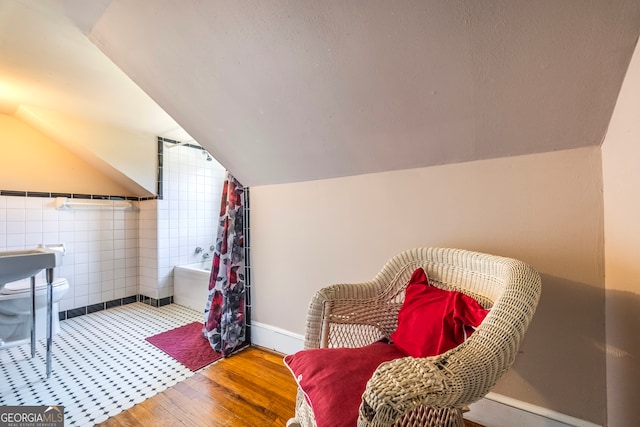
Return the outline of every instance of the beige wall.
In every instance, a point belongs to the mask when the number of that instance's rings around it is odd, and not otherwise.
[[[155,195],[157,183],[157,135],[121,129],[101,123],[87,120],[40,108],[20,106],[15,114],[17,118],[86,161],[93,167],[126,189],[128,194],[145,197]]]
[[[291,184],[253,187],[251,193],[252,262],[254,270],[253,295],[253,320],[303,334],[307,304],[313,292],[323,286],[338,282],[361,281],[371,279],[389,258],[407,248],[422,246],[459,247],[522,259],[537,268],[543,277],[543,296],[516,363],[495,389],[497,393],[600,424],[605,422],[604,297],[603,213],[600,148],[584,148],[575,150]]]
[[[129,191],[109,177],[97,171],[94,167],[32,128],[14,117],[0,114],[0,190],[6,190],[95,194],[114,195],[129,195]]]
[[[640,47],[636,47],[636,51],[630,65],[610,124],[609,131],[603,144],[603,163],[605,214],[606,325],[608,425],[613,427],[638,425],[639,414],[637,404],[640,400],[640,340],[638,336],[640,329],[640,201],[639,193],[640,179],[640,62]]]

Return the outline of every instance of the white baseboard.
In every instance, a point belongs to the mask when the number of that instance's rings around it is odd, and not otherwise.
[[[569,426],[578,427],[599,427],[599,425],[554,411],[550,409],[538,406],[495,393],[489,392],[486,397],[475,403],[470,405],[470,412],[465,413],[465,418],[478,423],[487,427],[510,427],[514,426],[533,427],[565,427]]]
[[[304,348],[304,336],[273,326],[253,321],[251,324],[251,343],[261,347],[267,348],[285,354],[292,354]]]
[[[532,427],[600,427],[599,425],[563,414],[552,410],[494,393],[489,393],[486,397],[470,406],[470,412],[465,413],[465,418],[478,423],[487,427],[511,427],[515,426]],[[304,348],[304,336],[273,326],[252,321],[251,326],[251,340],[252,344],[286,354],[292,354]]]

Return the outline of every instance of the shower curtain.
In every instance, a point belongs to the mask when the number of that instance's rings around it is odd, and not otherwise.
[[[204,313],[204,323],[203,334],[209,341],[213,349],[226,357],[241,346],[245,340],[245,324],[244,229],[243,219],[244,191],[243,187],[232,175],[227,172],[223,190],[218,230],[209,285],[209,293]]]

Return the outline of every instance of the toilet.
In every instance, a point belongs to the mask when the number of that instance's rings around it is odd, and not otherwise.
[[[31,297],[31,287],[29,279],[8,283],[0,292],[0,349],[22,344],[30,341]],[[36,283],[35,299],[36,313],[36,340],[46,339],[47,303],[47,282]],[[66,279],[60,278],[53,282],[52,314],[52,335],[59,333],[59,302],[69,289],[69,285]]]

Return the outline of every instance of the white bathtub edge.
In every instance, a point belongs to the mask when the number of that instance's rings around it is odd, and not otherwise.
[[[175,265],[173,270],[180,269],[205,273],[210,275],[211,271],[206,269],[202,268],[202,262],[198,262],[198,263],[187,264],[179,265]]]
[[[173,301],[177,304],[185,306],[194,310],[203,311],[208,297],[208,290],[210,275],[210,271],[199,268],[201,263],[194,264],[178,265],[174,267],[173,288]]]

